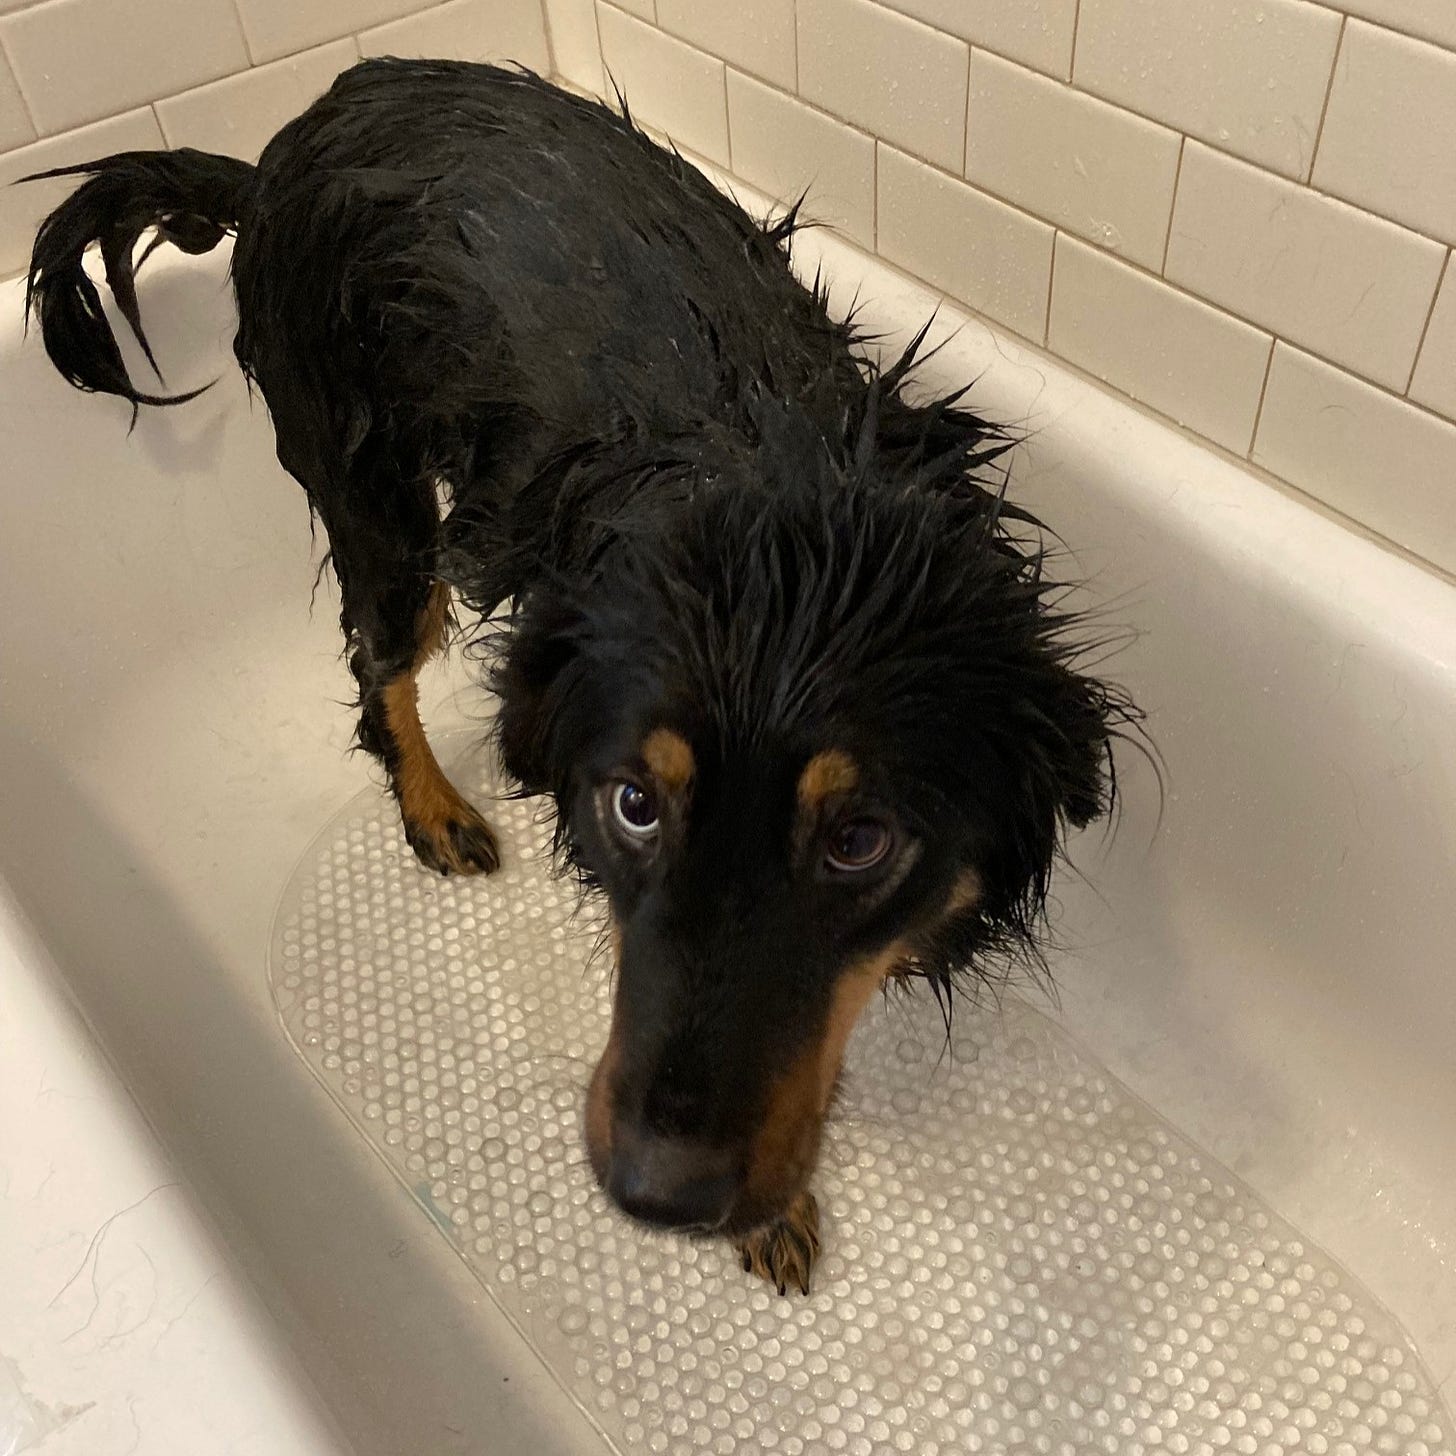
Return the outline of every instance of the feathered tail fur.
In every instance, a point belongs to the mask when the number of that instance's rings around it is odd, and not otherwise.
[[[155,227],[159,238],[195,255],[212,249],[237,223],[253,181],[254,167],[233,158],[184,148],[171,151],[134,151],[40,173],[24,180],[76,175],[88,179],[41,224],[33,251],[27,282],[27,314],[38,321],[48,355],[60,373],[79,389],[115,394],[136,407],[180,403],[201,391],[170,395],[142,392],[131,381],[96,286],[83,267],[84,254],[92,243],[98,243],[109,288],[154,371],[161,377],[141,323],[135,287],[135,249],[143,231]]]

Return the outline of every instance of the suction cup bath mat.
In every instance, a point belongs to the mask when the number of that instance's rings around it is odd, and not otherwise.
[[[507,866],[488,880],[439,879],[413,861],[390,800],[366,791],[321,834],[284,893],[269,966],[281,1019],[297,1050],[606,1438],[622,1453],[1053,1453],[1210,1453],[1453,1456],[1452,1422],[1401,1329],[1356,1282],[1081,1053],[1048,1019],[1015,999],[962,1016],[950,1057],[929,997],[873,1005],[850,1047],[845,1098],[828,1134],[817,1181],[825,1238],[812,1295],[783,1298],[745,1273],[727,1245],[639,1233],[611,1208],[586,1169],[580,1125],[583,1087],[608,1031],[608,981],[571,885],[550,878],[539,808],[519,801],[494,804]],[[494,792],[480,755],[454,775],[482,803]]]

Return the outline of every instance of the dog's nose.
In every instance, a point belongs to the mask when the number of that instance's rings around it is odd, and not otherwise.
[[[727,1218],[742,1182],[734,1154],[695,1140],[655,1135],[619,1135],[614,1140],[607,1191],[622,1210],[645,1223],[667,1228],[715,1228]]]

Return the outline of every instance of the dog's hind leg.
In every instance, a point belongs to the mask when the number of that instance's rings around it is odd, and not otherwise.
[[[341,621],[350,646],[350,664],[360,691],[359,745],[382,761],[401,811],[406,838],[421,862],[442,874],[489,873],[500,864],[496,835],[480,813],[448,782],[428,742],[418,712],[417,678],[422,667],[444,645],[449,619],[449,588],[433,575],[438,538],[438,512],[432,483],[405,484],[392,470],[373,480],[354,478],[342,492],[310,492],[327,531],[342,598]]]

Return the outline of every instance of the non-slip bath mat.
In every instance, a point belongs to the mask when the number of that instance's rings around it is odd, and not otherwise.
[[[1225,1452],[1264,1456],[1454,1456],[1451,1421],[1404,1333],[1361,1286],[1086,1057],[1049,1019],[1015,998],[959,1016],[952,1057],[931,998],[874,1003],[851,1046],[844,1100],[829,1132],[817,1182],[825,1239],[811,1297],[782,1298],[744,1273],[728,1246],[639,1233],[613,1211],[585,1168],[580,1129],[582,1087],[607,1034],[606,967],[588,963],[596,928],[579,917],[573,887],[550,878],[538,806],[503,800],[491,812],[506,844],[507,867],[487,880],[443,880],[419,867],[406,846],[392,801],[365,791],[323,831],[285,889],[270,951],[270,977],[283,1023],[297,1050],[606,1438],[622,1453],[1002,1453],[1006,1456]],[[493,792],[480,754],[454,775],[483,804]]]

